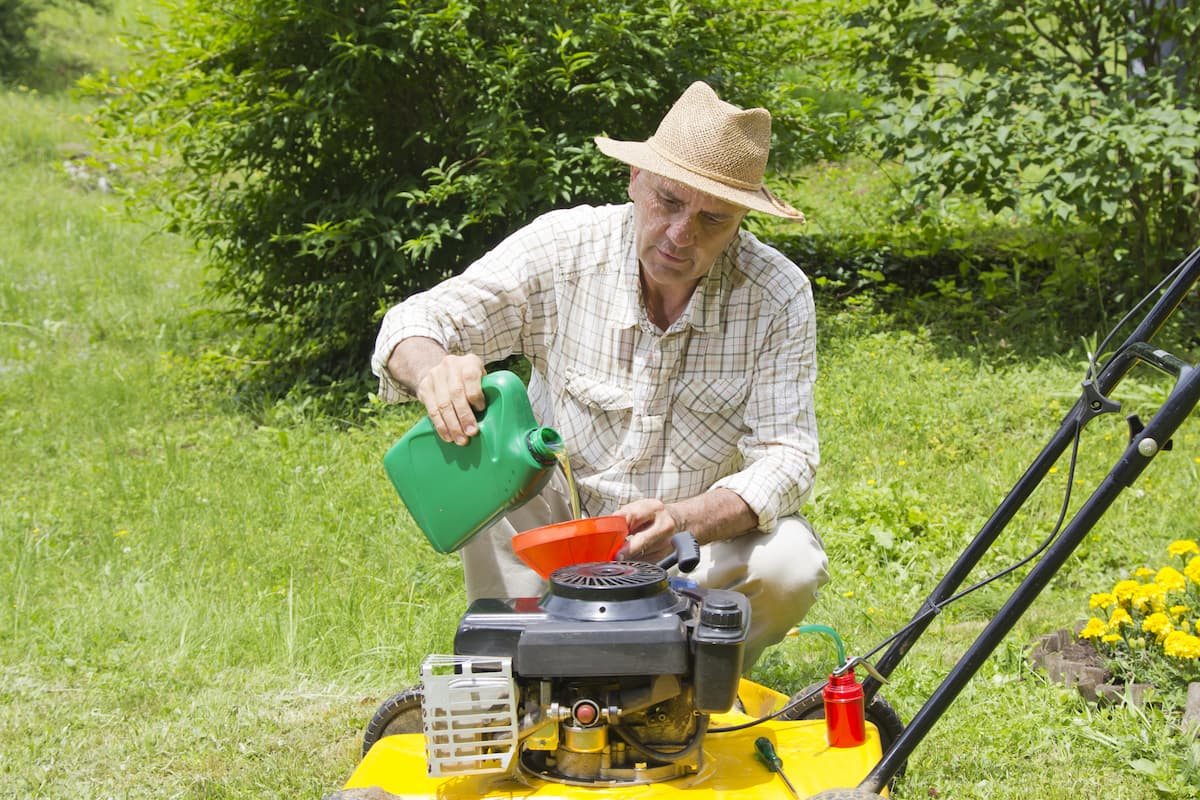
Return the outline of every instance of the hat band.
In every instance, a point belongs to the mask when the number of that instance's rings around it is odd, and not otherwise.
[[[677,158],[668,151],[658,146],[653,135],[645,143],[658,155],[676,166],[702,176],[733,187],[749,191],[759,191],[762,187],[761,180],[754,183],[742,181],[729,176],[699,167]]]

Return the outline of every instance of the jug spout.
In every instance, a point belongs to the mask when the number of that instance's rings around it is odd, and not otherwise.
[[[564,445],[563,439],[554,428],[544,426],[530,430],[526,437],[528,449],[533,458],[542,467],[552,467],[558,462],[558,453],[562,452]]]
[[[487,407],[477,415],[478,433],[462,446],[440,440],[428,416],[417,422],[384,456],[385,471],[418,527],[437,552],[448,553],[458,550],[474,536],[504,514],[524,504],[543,489],[557,463],[557,452],[563,448],[563,439],[553,428],[537,425],[523,382],[512,372],[500,371],[485,375],[482,382]]]

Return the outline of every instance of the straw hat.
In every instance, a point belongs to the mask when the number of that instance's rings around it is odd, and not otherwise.
[[[655,134],[644,142],[619,141],[601,135],[594,138],[602,153],[640,169],[644,169],[742,207],[801,222],[805,220],[802,213],[777,197],[762,184],[770,145],[771,116],[765,108],[741,109],[720,99],[709,85],[698,81],[689,86],[663,118]]]

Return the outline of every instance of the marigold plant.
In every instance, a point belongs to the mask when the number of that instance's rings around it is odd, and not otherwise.
[[[1090,641],[1108,657],[1115,676],[1122,680],[1182,685],[1200,678],[1200,620],[1200,545],[1190,538],[1173,541],[1166,549],[1171,562],[1156,569],[1143,566],[1133,571],[1134,578],[1119,581],[1110,590],[1093,594],[1089,598],[1090,617],[1079,632],[1079,638]]]

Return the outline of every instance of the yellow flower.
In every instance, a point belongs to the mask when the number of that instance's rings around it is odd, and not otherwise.
[[[1167,634],[1163,642],[1164,652],[1167,656],[1184,659],[1195,659],[1200,658],[1200,637],[1177,631],[1173,631]]]
[[[1147,579],[1152,578],[1155,574],[1154,570],[1144,566],[1136,569],[1134,573],[1135,577],[1142,579]]]
[[[1166,595],[1167,591],[1162,585],[1155,583],[1138,585],[1131,600],[1131,605],[1134,610],[1141,612],[1149,611],[1161,612],[1166,610]]]
[[[1121,625],[1133,625],[1133,619],[1126,609],[1118,607],[1111,614],[1108,626],[1110,630],[1117,630]]]
[[[1173,542],[1167,547],[1168,554],[1173,557],[1181,557],[1188,554],[1200,554],[1200,545],[1194,540],[1187,540],[1181,539]]]
[[[1122,637],[1118,634],[1113,633],[1109,633],[1101,637],[1101,641],[1107,644],[1113,644],[1120,641]]]
[[[1184,570],[1186,577],[1193,583],[1200,584],[1200,555],[1192,557],[1188,562]]]
[[[1136,581],[1132,580],[1122,580],[1113,587],[1112,594],[1119,603],[1127,607],[1132,599],[1134,593],[1140,584]],[[1197,572],[1200,576],[1200,555],[1193,560],[1198,562]],[[1200,579],[1195,582],[1200,583]]]
[[[1148,616],[1143,622],[1141,627],[1143,631],[1155,635],[1156,639],[1161,642],[1174,628],[1169,618],[1163,613],[1157,612]]]
[[[1170,614],[1178,619],[1182,619],[1184,617],[1190,612],[1190,608],[1186,605],[1180,604],[1171,606],[1168,610]]]
[[[1093,609],[1098,607],[1103,608],[1107,608],[1115,604],[1116,600],[1114,596],[1110,593],[1097,593],[1090,596],[1089,603],[1089,608]]]
[[[1105,634],[1106,630],[1105,624],[1102,620],[1092,616],[1078,635],[1082,639],[1094,639],[1099,638]]]
[[[1183,591],[1186,587],[1186,579],[1184,575],[1172,567],[1168,566],[1159,570],[1155,576],[1155,583],[1163,587],[1167,591]]]

